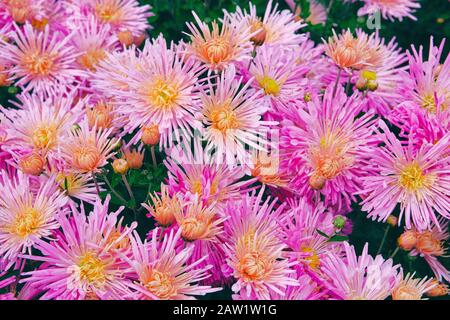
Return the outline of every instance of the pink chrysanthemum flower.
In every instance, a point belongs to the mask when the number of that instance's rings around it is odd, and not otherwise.
[[[77,172],[70,167],[61,159],[51,159],[48,163],[48,171],[55,176],[55,180],[58,185],[60,190],[65,194],[73,201],[77,199],[94,205],[98,198],[98,196],[94,182],[91,175]],[[101,187],[99,187],[99,191],[103,191]]]
[[[404,64],[407,60],[406,56],[398,46],[394,38],[386,44],[385,39],[381,38],[377,31],[368,36],[359,28],[356,32],[358,37],[368,37],[369,56],[367,60],[370,64],[359,71],[355,78],[357,89],[363,92],[367,110],[371,109],[376,110],[378,114],[385,116],[394,108],[399,104],[404,101],[404,96],[401,91],[403,88],[403,82],[408,66]]]
[[[168,156],[164,163],[168,171],[168,177],[167,181],[169,190],[172,195],[178,193],[182,195],[186,198],[199,197],[203,204],[208,206],[214,203],[217,206],[221,206],[229,200],[232,201],[240,199],[243,193],[248,192],[248,186],[255,180],[240,181],[245,175],[245,169],[241,167],[230,167],[224,164],[218,164],[214,162],[214,157],[204,150],[199,139],[195,139],[193,145],[193,150],[188,143],[173,148],[167,152]]]
[[[297,262],[289,262],[284,256],[284,251],[286,247],[279,237],[278,230],[279,217],[283,207],[274,208],[277,200],[269,197],[262,203],[263,189],[257,194],[253,192],[249,194],[240,201],[228,202],[227,206],[224,211],[224,215],[230,217],[225,222],[226,241],[224,245],[226,256],[226,263],[231,270],[230,272],[236,280],[232,287],[233,292],[240,294],[247,299],[269,299],[271,291],[282,295],[288,286],[298,286],[298,281],[290,276],[296,271],[290,268]]]
[[[190,35],[191,43],[186,45],[186,49],[187,53],[203,63],[212,71],[220,71],[225,69],[232,64],[238,62],[247,61],[251,59],[252,46],[250,40],[251,35],[250,31],[250,27],[246,25],[244,21],[237,23],[233,23],[227,18],[222,21],[221,28],[215,20],[212,24],[212,29],[209,28],[207,24],[202,22],[197,15],[193,12],[198,27],[191,23],[186,23],[191,33]]]
[[[121,258],[130,252],[130,241],[128,237],[129,233],[136,227],[135,223],[129,227],[122,227],[123,220],[118,217],[121,210],[109,213],[108,208],[110,197],[108,196],[103,204],[99,201],[95,204],[92,212],[88,216],[82,207],[80,212],[72,205],[72,216],[60,216],[61,232],[56,233],[57,241],[48,242],[40,241],[36,244],[36,248],[40,251],[42,255],[28,255],[24,257],[30,260],[44,262],[37,270],[23,273],[26,278],[22,281],[30,284],[44,293],[40,299],[82,300],[87,299],[123,299],[129,297],[131,293],[128,287],[128,281],[129,265]]]
[[[105,58],[107,52],[112,51],[116,43],[115,37],[110,34],[110,27],[107,25],[100,25],[92,15],[88,21],[78,19],[74,19],[71,23],[70,27],[72,30],[76,30],[74,35],[71,39],[70,43],[77,51],[82,53],[75,59],[81,69],[86,69],[90,71],[95,71],[97,63]]]
[[[338,255],[342,250],[342,246],[338,243],[329,242],[327,237],[318,232],[331,236],[337,231],[333,224],[333,215],[324,208],[320,203],[314,206],[303,198],[299,200],[288,200],[290,208],[286,211],[287,218],[285,223],[281,225],[283,232],[283,240],[290,249],[288,256],[300,263],[298,266],[300,269],[309,268],[309,271],[320,274],[321,262],[324,257],[331,251]]]
[[[323,41],[325,46],[325,54],[330,57],[339,68],[347,71],[352,70],[358,70],[370,64],[368,60],[370,57],[370,49],[368,45],[368,38],[361,36],[354,37],[350,31],[351,30],[345,30],[338,36],[333,29],[333,37],[329,37],[328,42]]]
[[[168,48],[165,40],[162,36],[151,42],[146,43],[141,55],[141,64],[126,71],[126,80],[129,89],[116,91],[117,96],[124,100],[118,103],[118,111],[124,114],[129,120],[125,127],[126,132],[131,132],[140,128],[131,141],[136,144],[141,138],[145,128],[157,125],[161,135],[160,146],[172,146],[174,141],[180,140],[180,136],[192,136],[192,129],[201,129],[201,122],[193,116],[199,109],[199,102],[197,94],[197,85],[199,74],[203,69],[195,60],[187,58],[172,42]]]
[[[310,0],[309,3],[310,16],[306,17],[306,21],[314,25],[320,24],[325,25],[327,18],[327,11],[326,7],[319,2],[315,0]],[[302,14],[301,7],[296,4],[295,0],[284,0],[296,16],[299,20]]]
[[[150,28],[147,19],[154,14],[150,12],[151,6],[147,5],[140,5],[138,0],[83,0],[81,1],[76,1],[71,5],[76,14],[83,16],[87,15],[86,13],[94,15],[101,24],[109,25],[111,27],[111,31],[118,35],[121,33],[129,33],[134,37],[140,37]]]
[[[113,149],[116,146],[117,140],[113,138],[109,138],[111,130],[96,129],[96,127],[90,129],[87,121],[82,121],[79,127],[71,130],[68,136],[61,144],[61,149],[62,157],[66,162],[75,172],[86,173],[94,173],[107,164],[107,160],[114,155]]]
[[[291,177],[290,187],[299,195],[307,197],[311,200],[315,197],[319,200],[320,194],[324,196],[323,201],[326,206],[335,206],[337,211],[349,209],[351,201],[356,201],[354,193],[360,189],[364,178],[368,173],[366,161],[368,156],[373,150],[374,142],[373,138],[374,124],[370,111],[359,118],[358,115],[364,105],[354,96],[348,98],[341,87],[336,93],[336,97],[332,97],[333,88],[329,86],[326,91],[321,102],[318,98],[307,104],[307,110],[298,109],[292,112],[281,125],[280,142],[281,170]]]
[[[208,276],[206,272],[210,265],[200,269],[194,269],[199,264],[208,257],[205,256],[193,263],[188,265],[186,263],[192,253],[193,247],[187,247],[183,249],[175,250],[180,240],[181,230],[176,233],[172,230],[160,240],[161,233],[159,228],[155,228],[152,232],[150,242],[142,242],[136,232],[131,238],[132,254],[131,258],[125,258],[137,275],[137,279],[130,284],[130,287],[135,290],[135,298],[140,299],[163,300],[186,300],[194,299],[194,296],[200,296],[221,290],[221,288],[212,288],[209,286],[198,285],[198,282],[204,279]]]
[[[204,133],[204,137],[207,141],[206,151],[210,152],[214,150],[214,154],[217,163],[223,163],[225,159],[227,164],[244,163],[249,160],[250,152],[247,147],[257,151],[263,151],[267,149],[268,143],[268,133],[270,126],[276,124],[276,122],[266,121],[261,120],[262,116],[267,109],[264,105],[256,103],[258,101],[259,93],[253,90],[248,90],[252,82],[242,83],[242,78],[236,79],[236,72],[234,66],[223,72],[214,84],[209,80],[206,91],[202,89],[200,97],[201,101],[203,120],[205,126]]]
[[[0,13],[2,13],[13,21],[20,24],[24,24],[26,22],[32,23],[43,20],[42,17],[45,12],[45,6],[48,1],[44,0],[4,0],[0,2]]]
[[[80,110],[83,105],[83,101],[79,101],[74,107],[74,96],[69,96],[65,97],[61,95],[44,98],[41,95],[35,94],[30,95],[24,94],[19,96],[20,103],[16,105],[21,109],[3,109],[4,114],[9,120],[9,124],[5,127],[11,136],[15,137],[14,142],[10,144],[14,148],[32,150],[36,150],[45,155],[50,152],[56,152],[72,127],[80,119]]]
[[[302,79],[301,70],[297,64],[297,56],[294,50],[288,51],[279,46],[270,46],[266,45],[256,49],[256,55],[249,69],[250,76],[254,78],[252,85],[261,92],[263,98],[261,102],[269,105],[272,112],[277,113],[278,110],[284,110],[289,109],[289,105],[304,101],[304,97],[301,93],[307,81],[306,79]]]
[[[330,253],[323,261],[322,269],[329,282],[332,289],[341,299],[348,300],[383,300],[390,296],[391,293],[402,278],[398,271],[402,269],[399,264],[394,266],[391,259],[385,260],[380,254],[374,258],[368,254],[368,244],[366,244],[360,257],[356,255],[354,247],[344,241],[345,258]]]
[[[245,28],[249,28],[252,35],[251,39],[255,46],[264,44],[273,45],[279,45],[284,48],[292,48],[298,45],[304,36],[296,32],[305,26],[302,22],[297,20],[293,14],[287,10],[278,11],[278,4],[272,5],[273,1],[269,0],[263,17],[262,19],[257,16],[256,6],[249,2],[249,12],[245,9],[243,10],[238,6],[235,13],[225,13],[225,19],[230,21],[232,25],[233,25],[242,32]]]
[[[418,0],[361,0],[366,4],[358,10],[358,16],[371,15],[377,12],[381,12],[383,18],[393,21],[397,19],[401,22],[405,16],[413,20],[417,20],[413,14],[415,10],[421,7]],[[353,2],[356,0],[352,0]]]
[[[32,180],[18,172],[17,177],[10,179],[4,171],[0,175],[0,256],[4,259],[13,263],[20,253],[25,252],[30,252],[39,239],[46,239],[51,238],[51,232],[59,227],[56,217],[65,214],[63,207],[67,202],[67,197],[63,194],[57,191],[54,178],[41,181],[35,193]]]
[[[423,48],[421,45],[418,51],[412,46],[412,53],[408,53],[409,63],[409,75],[404,76],[405,88],[403,94],[404,98],[402,103],[395,109],[389,117],[391,121],[400,127],[403,133],[416,135],[424,126],[433,126],[439,122],[439,127],[446,131],[450,129],[449,117],[450,95],[450,56],[446,57],[444,63],[440,65],[445,43],[443,40],[437,48],[433,42],[432,36],[430,42],[430,49],[427,60],[424,60],[423,53]],[[420,124],[414,119],[416,115],[423,118],[425,123]]]
[[[15,25],[15,32],[11,34],[12,43],[6,42],[0,38],[0,47],[2,51],[2,60],[12,65],[10,71],[13,75],[11,79],[14,80],[18,79],[15,86],[22,86],[27,91],[34,90],[38,92],[48,94],[57,93],[56,88],[65,90],[76,81],[76,77],[83,75],[84,73],[74,68],[74,62],[79,54],[68,43],[73,34],[68,35],[63,37],[58,31],[51,34],[49,28],[45,27],[44,32],[36,31],[30,24],[26,24],[22,29]]]
[[[421,279],[413,278],[416,273],[408,273],[404,278],[402,274],[402,279],[392,291],[392,300],[427,300],[425,299],[421,299],[424,294],[435,287],[438,284],[433,282],[433,278],[428,279],[425,277]]]
[[[450,177],[448,169],[450,154],[447,149],[450,138],[450,134],[446,134],[436,145],[424,144],[419,150],[415,151],[410,139],[405,147],[387,127],[381,120],[379,124],[383,132],[379,137],[386,146],[381,146],[372,152],[370,164],[373,173],[369,174],[364,181],[364,185],[360,193],[363,195],[362,210],[368,212],[368,216],[384,222],[400,203],[400,213],[399,224],[404,216],[407,228],[414,226],[419,230],[429,229],[432,223],[439,225],[436,213],[449,220],[450,216],[448,209],[450,205],[448,195],[450,188]]]
[[[450,237],[448,230],[449,221],[441,218],[438,224],[433,225],[430,230],[426,230],[421,232],[415,231],[416,242],[413,249],[410,253],[413,257],[418,255],[424,258],[432,270],[438,280],[441,281],[444,279],[450,283],[450,271],[439,261],[438,257],[442,258],[447,257],[446,254],[448,249],[445,245],[445,243]]]

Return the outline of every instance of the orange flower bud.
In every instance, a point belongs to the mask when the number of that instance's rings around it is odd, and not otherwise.
[[[128,171],[129,167],[127,161],[124,159],[115,159],[112,164],[113,169],[116,174],[124,174]]]
[[[22,172],[26,174],[34,175],[36,176],[40,175],[43,171],[44,170],[45,160],[42,156],[35,152],[32,153],[23,157],[19,160],[19,166]]]
[[[157,125],[153,125],[151,126],[142,128],[142,135],[141,139],[144,144],[149,145],[155,145],[159,143],[160,137],[159,129]]]
[[[440,283],[436,280],[433,280],[432,284],[437,284],[432,289],[428,290],[425,294],[429,297],[438,297],[448,295],[449,291],[448,290],[448,286],[442,283]]]
[[[441,245],[441,241],[435,238],[434,238],[433,234],[429,231],[426,231],[419,234],[417,239],[416,248],[421,253],[426,255],[430,255],[439,256],[444,254],[444,250]]]
[[[395,227],[396,226],[398,222],[398,218],[392,215],[390,215],[387,219],[387,223],[393,227]]]
[[[144,33],[140,34],[139,36],[135,36],[134,39],[134,43],[136,46],[140,46],[144,41],[146,38],[146,34]]]
[[[129,46],[134,43],[134,40],[132,32],[128,30],[123,30],[125,31],[120,31],[117,35],[119,41],[122,45]]]
[[[322,176],[320,176],[316,174],[312,174],[309,179],[309,183],[312,189],[319,190],[320,190],[324,187],[326,180],[327,179]]]
[[[130,169],[139,169],[142,167],[144,158],[144,152],[139,152],[136,150],[127,151],[129,150],[125,151],[124,152],[124,156],[127,162]]]
[[[398,246],[404,250],[409,251],[413,249],[416,245],[417,241],[417,235],[415,231],[411,230],[406,230],[408,231],[403,232],[397,240]]]

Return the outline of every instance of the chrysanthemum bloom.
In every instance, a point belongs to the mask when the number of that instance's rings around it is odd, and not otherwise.
[[[283,240],[289,248],[288,256],[300,263],[297,267],[301,269],[309,268],[309,271],[320,274],[321,260],[330,252],[338,254],[342,251],[342,247],[340,243],[328,242],[328,238],[320,234],[318,230],[322,233],[331,236],[337,231],[333,224],[333,215],[324,208],[321,204],[316,205],[310,204],[306,199],[302,198],[299,200],[288,200],[289,207],[285,214],[287,217],[286,222],[281,225],[283,232]]]
[[[213,288],[209,286],[198,285],[198,282],[209,276],[205,273],[210,266],[200,269],[195,269],[196,266],[208,257],[205,256],[193,263],[188,265],[186,263],[192,253],[192,246],[176,251],[177,244],[180,240],[181,230],[176,233],[172,230],[161,239],[161,233],[159,228],[153,229],[150,242],[142,242],[136,232],[131,238],[132,254],[131,258],[125,258],[137,275],[137,279],[130,284],[130,288],[135,289],[135,298],[140,299],[163,300],[181,300],[194,299],[194,296],[203,295],[221,290],[221,288]]]
[[[203,122],[206,127],[204,130],[204,137],[207,141],[206,152],[214,151],[214,155],[217,163],[223,163],[225,159],[227,164],[231,164],[238,163],[242,164],[249,160],[250,152],[249,148],[255,151],[267,150],[268,142],[268,132],[271,125],[275,125],[277,122],[266,121],[262,121],[261,117],[268,108],[262,104],[256,103],[260,94],[253,90],[248,90],[252,82],[242,83],[242,78],[236,79],[236,72],[233,66],[222,73],[215,84],[208,82],[208,87],[206,91],[202,90],[200,95],[202,107]]]
[[[251,60],[251,53],[253,49],[250,39],[251,35],[250,26],[247,26],[244,21],[237,23],[233,23],[227,18],[222,21],[221,28],[216,21],[212,22],[212,29],[209,28],[207,24],[202,22],[197,15],[193,12],[198,27],[191,23],[186,23],[191,33],[190,35],[191,43],[186,45],[186,49],[187,53],[203,63],[208,67],[210,71],[220,71],[237,62],[246,61]]]
[[[40,251],[42,255],[26,255],[25,258],[35,261],[40,261],[44,263],[36,270],[23,273],[26,278],[21,281],[31,284],[44,293],[40,299],[56,299],[73,300],[96,299],[123,299],[129,297],[131,293],[128,287],[128,280],[127,275],[130,271],[128,264],[121,258],[130,252],[130,242],[128,238],[129,234],[136,225],[134,224],[129,227],[122,227],[122,219],[117,218],[122,209],[109,213],[108,208],[110,196],[108,196],[103,204],[98,199],[91,214],[86,214],[83,205],[79,211],[72,205],[72,217],[66,216],[60,216],[61,232],[56,233],[57,241],[48,242],[40,241],[36,244],[36,248]]]
[[[240,181],[245,175],[245,169],[242,167],[231,167],[224,164],[218,164],[214,162],[215,158],[203,149],[201,140],[195,139],[193,145],[193,150],[188,143],[173,148],[167,152],[167,157],[164,163],[168,171],[168,186],[171,194],[180,193],[183,197],[188,198],[192,196],[199,197],[204,204],[208,206],[214,203],[217,206],[222,206],[227,200],[237,200],[241,198],[243,193],[249,191],[248,186],[255,180]]]
[[[281,123],[280,142],[281,169],[291,178],[290,186],[299,195],[311,199],[323,195],[324,204],[335,206],[338,212],[349,208],[351,201],[356,201],[354,193],[360,189],[364,178],[368,174],[367,155],[373,152],[374,142],[373,134],[374,121],[370,111],[358,118],[363,105],[355,95],[348,98],[341,87],[336,93],[336,97],[332,97],[333,88],[329,86],[326,90],[322,101],[316,99],[307,104],[307,110],[297,109],[286,115],[286,120]]]
[[[434,284],[433,288],[429,289],[425,294],[429,297],[436,297],[447,296],[449,293],[448,287],[446,284],[439,282],[435,279],[433,279],[432,284]]]
[[[79,127],[71,130],[68,136],[61,144],[61,149],[62,155],[66,162],[76,171],[83,173],[95,173],[102,167],[107,164],[107,160],[114,155],[113,150],[118,140],[109,137],[112,129],[105,130],[101,129],[97,130],[96,127],[90,128],[87,120],[80,122]]]
[[[278,4],[272,5],[273,1],[269,0],[263,18],[258,17],[256,6],[249,2],[249,12],[245,9],[243,10],[238,6],[235,13],[231,13],[225,12],[225,20],[229,19],[230,23],[242,32],[249,27],[252,34],[251,39],[254,45],[260,45],[264,44],[271,45],[279,45],[284,48],[292,48],[298,45],[304,36],[296,32],[305,26],[302,22],[297,20],[293,14],[287,10],[278,11]],[[244,22],[243,26],[240,24]]]
[[[152,195],[150,192],[149,196],[151,200],[152,205],[146,203],[142,203],[143,207],[148,210],[148,217],[153,217],[158,224],[162,227],[167,227],[172,225],[176,220],[175,216],[176,212],[181,212],[182,208],[182,204],[180,199],[175,194],[172,198],[169,194],[167,185],[161,184],[161,191],[159,196],[156,192]]]
[[[445,245],[445,241],[449,240],[448,226],[449,222],[443,218],[441,218],[436,225],[432,225],[431,230],[426,230],[421,232],[417,232],[417,241],[414,248],[410,253],[410,255],[414,256],[418,255],[424,258],[429,265],[438,280],[441,281],[444,279],[449,282],[450,280],[450,271],[439,261],[438,257],[446,257],[447,249],[448,249]]]
[[[252,86],[261,92],[262,99],[261,104],[266,103],[270,107],[270,111],[276,114],[280,110],[287,110],[292,104],[299,103],[304,100],[304,95],[301,94],[305,85],[305,81],[300,72],[301,70],[296,62],[297,58],[295,50],[288,51],[280,46],[271,46],[265,45],[256,49],[256,55],[249,69],[250,76],[254,78]]]
[[[437,285],[433,281],[433,279],[428,279],[425,277],[421,279],[413,279],[415,273],[411,274],[407,274],[397,285],[392,291],[392,300],[421,300],[422,296],[428,291],[433,289]]]
[[[443,40],[438,47],[434,45],[433,37],[430,38],[430,50],[426,61],[424,58],[422,45],[417,52],[416,47],[412,47],[412,53],[408,53],[409,63],[409,74],[404,77],[405,86],[403,102],[396,108],[390,116],[390,120],[400,127],[405,134],[418,134],[418,143],[422,136],[432,143],[433,141],[419,132],[425,130],[432,135],[440,131],[448,131],[450,128],[449,120],[450,92],[450,55],[446,57],[444,63],[440,65],[445,43]],[[430,127],[434,127],[438,124],[437,128],[442,128],[436,130],[424,129]],[[418,117],[423,119],[415,119]]]
[[[253,192],[244,197],[241,201],[229,201],[223,215],[230,217],[225,222],[225,240],[224,247],[226,255],[226,262],[236,282],[232,286],[233,293],[239,293],[247,299],[270,299],[270,293],[274,292],[283,295],[287,286],[294,286],[298,285],[297,279],[291,277],[296,271],[290,268],[298,262],[289,262],[284,256],[284,251],[286,247],[280,239],[278,223],[282,223],[279,219],[283,206],[274,209],[277,200],[269,197],[262,203],[262,197],[265,189],[261,189],[258,194]]]
[[[67,203],[67,197],[57,190],[54,179],[49,179],[41,181],[36,192],[34,192],[35,186],[31,186],[32,182],[29,178],[19,173],[17,177],[9,178],[5,171],[0,174],[0,257],[13,263],[19,254],[23,252],[30,252],[39,239],[46,239],[51,238],[52,231],[58,228],[57,216],[66,214],[62,207]]]
[[[293,286],[288,286],[283,290],[281,294],[272,290],[270,292],[270,300],[320,300],[324,295],[323,291],[320,291],[320,289],[308,276],[304,275],[297,279],[299,285]],[[246,297],[245,292],[239,292],[241,293],[232,295],[232,300],[248,300],[248,297]]]
[[[14,142],[10,144],[15,148],[30,150],[36,150],[45,155],[50,152],[56,152],[72,127],[80,117],[80,109],[85,102],[81,101],[74,106],[73,96],[67,96],[57,95],[50,98],[44,98],[40,95],[36,94],[29,95],[26,94],[19,96],[20,103],[16,105],[21,109],[10,109],[2,111],[9,120],[6,128],[10,134],[15,136]]]
[[[130,70],[144,70],[144,62],[138,55],[134,46],[126,48],[122,51],[109,52],[104,59],[98,62],[95,73],[91,74],[90,82],[96,91],[102,94],[102,96],[111,100],[115,100],[122,99],[119,101],[126,100],[119,93],[123,91],[130,91],[131,89],[128,82],[129,78],[128,74]]]
[[[12,65],[10,72],[13,75],[11,79],[16,81],[15,86],[23,86],[26,91],[33,90],[51,95],[53,93],[57,93],[56,88],[65,90],[76,81],[76,77],[83,75],[83,72],[74,68],[74,62],[79,54],[68,43],[74,33],[64,36],[57,32],[50,34],[50,30],[47,26],[43,32],[37,31],[28,23],[22,29],[15,25],[15,32],[11,34],[12,43],[0,39],[0,47],[2,51],[2,60]]]
[[[217,215],[217,211],[214,208],[214,204],[208,207],[204,206],[197,196],[194,200],[184,204],[182,210],[175,210],[173,213],[177,224],[181,230],[181,235],[182,239],[189,242],[198,240],[207,241],[217,241],[217,236],[222,233],[222,222],[226,219]]]
[[[323,40],[325,47],[325,54],[330,57],[338,67],[348,71],[351,69],[358,70],[370,64],[367,60],[370,56],[370,51],[367,37],[358,36],[354,37],[350,30],[343,31],[339,36],[333,29],[333,37],[328,38],[328,43]]]
[[[87,106],[86,110],[86,117],[90,128],[93,128],[95,126],[99,129],[108,129],[112,127],[115,120],[115,113],[114,108],[111,103],[106,102],[101,100]]]
[[[80,68],[95,72],[97,63],[105,58],[108,51],[112,51],[116,42],[116,38],[110,34],[110,27],[107,25],[100,25],[95,18],[91,16],[87,22],[80,19],[74,19],[71,23],[70,28],[76,31],[70,42],[70,43],[77,51],[82,53],[77,57],[76,61]]]
[[[201,124],[194,116],[195,112],[199,110],[197,88],[198,76],[203,69],[197,61],[187,58],[172,42],[168,48],[164,38],[161,36],[151,42],[146,43],[141,55],[141,65],[125,70],[129,89],[116,91],[116,96],[125,101],[118,103],[117,110],[130,119],[125,126],[125,131],[130,133],[137,129],[148,127],[157,124],[161,135],[160,146],[171,146],[175,140],[180,140],[180,136],[192,136],[192,128],[200,130]],[[142,136],[142,130],[139,130],[130,142],[137,143]]]
[[[377,12],[381,12],[383,18],[393,21],[397,19],[401,22],[405,16],[413,20],[417,20],[413,14],[415,10],[421,7],[418,0],[361,0],[366,4],[358,10],[358,16],[371,15]],[[349,0],[354,2],[356,0]]]
[[[147,5],[140,5],[138,0],[85,0],[83,1],[74,1],[75,9],[83,11],[85,7],[87,8],[89,13],[94,15],[100,23],[109,25],[112,31],[118,36],[122,33],[129,32],[135,37],[138,37],[145,33],[150,26],[146,20],[154,14],[150,12],[151,6]]]
[[[334,292],[344,300],[383,300],[390,296],[391,292],[401,280],[401,276],[399,273],[400,265],[393,265],[392,259],[385,260],[380,254],[374,258],[368,254],[368,244],[366,244],[360,257],[356,255],[354,247],[344,241],[345,258],[330,253],[322,262],[322,270],[326,276]]]
[[[450,177],[448,173],[448,168],[450,157],[448,150],[448,145],[450,138],[449,133],[434,145],[424,144],[419,150],[415,151],[410,139],[405,147],[388,128],[384,122],[380,120],[379,124],[382,131],[379,136],[384,145],[377,148],[372,152],[370,164],[372,171],[365,179],[363,187],[360,193],[364,195],[362,210],[368,212],[368,217],[384,222],[400,203],[400,209],[399,224],[404,216],[406,226],[409,230],[413,226],[420,231],[429,229],[432,223],[439,225],[436,213],[449,220],[450,216],[448,209],[450,205],[448,195],[450,188]]]
[[[8,15],[11,19],[17,23],[22,24],[26,22],[32,23],[34,21],[38,21],[39,17],[43,15],[45,11],[44,12],[45,4],[49,1],[41,0],[5,0],[0,3],[0,11],[4,10],[4,14]]]
[[[424,60],[423,53],[423,48],[421,45],[418,51],[412,45],[412,53],[408,53],[410,75],[408,76],[412,79],[411,90],[412,99],[408,99],[401,104],[413,109],[417,105],[426,110],[431,115],[441,112],[447,111],[450,104],[450,92],[448,88],[450,87],[450,57],[448,54],[443,64],[440,63],[443,56],[445,41],[444,39],[438,47],[434,45],[433,36],[430,39],[430,48],[427,60]]]
[[[252,160],[253,164],[249,166],[249,174],[254,177],[263,184],[276,188],[281,187],[288,190],[289,188],[289,176],[286,176],[279,168],[279,162],[280,162],[278,150],[275,147],[269,155],[263,152],[259,152],[254,155]]]
[[[309,3],[310,16],[306,17],[306,21],[314,25],[320,24],[325,25],[327,18],[327,10],[325,6],[315,0],[310,0]],[[301,11],[301,7],[296,4],[295,0],[285,0],[287,4],[296,16],[297,19],[301,19],[302,12]]]
[[[123,156],[126,160],[128,164],[130,169],[139,169],[141,168],[143,164],[144,156],[145,149],[141,148],[137,149],[131,149],[127,147],[126,147],[122,150]]]
[[[368,36],[360,28],[356,32],[358,37],[369,37],[367,42],[369,55],[367,60],[371,65],[366,67],[361,70],[353,77],[353,81],[356,81],[356,88],[361,91],[366,103],[366,110],[372,109],[381,115],[386,116],[394,108],[399,104],[404,101],[404,96],[401,91],[404,85],[403,80],[406,74],[405,70],[409,67],[405,63],[407,59],[406,55],[398,46],[394,37],[392,40],[385,44],[385,39],[380,37],[377,31]]]

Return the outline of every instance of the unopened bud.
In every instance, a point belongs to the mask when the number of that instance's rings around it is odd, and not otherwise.
[[[333,223],[334,227],[338,230],[342,230],[345,226],[347,220],[346,217],[345,217],[341,215],[338,215],[334,218]]]
[[[157,125],[153,125],[151,126],[142,128],[142,135],[141,139],[144,144],[149,145],[155,145],[159,143],[160,137],[159,129]]]
[[[393,227],[395,227],[396,226],[398,222],[398,218],[392,215],[390,215],[387,219],[387,223]]]
[[[416,245],[417,241],[417,234],[415,231],[411,230],[406,230],[408,231],[403,232],[397,240],[398,246],[404,250],[409,251],[413,249]]]
[[[45,160],[42,156],[35,152],[32,153],[23,157],[19,160],[19,166],[22,172],[26,174],[37,176],[41,174],[44,170]]]
[[[132,32],[128,30],[126,30],[118,32],[117,36],[119,40],[119,41],[122,45],[129,46],[134,43],[134,38]]]
[[[376,91],[378,88],[378,82],[375,80],[368,80],[367,83],[367,89],[371,91]]]
[[[320,190],[324,187],[326,180],[327,179],[322,176],[320,176],[316,174],[312,174],[309,179],[309,183],[312,189],[319,190]]]
[[[112,164],[113,169],[116,174],[125,174],[128,170],[129,169],[127,161],[124,159],[115,159]]]
[[[435,286],[429,290],[424,293],[429,297],[436,297],[445,296],[449,293],[447,285],[440,283],[436,280],[432,280],[434,281],[431,283],[435,284]]]
[[[134,37],[134,43],[136,46],[140,46],[144,41],[146,39],[146,35],[145,33],[141,33],[140,35]]]

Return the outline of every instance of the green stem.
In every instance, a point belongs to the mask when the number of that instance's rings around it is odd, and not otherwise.
[[[351,74],[348,79],[346,86],[345,93],[346,91],[347,97],[350,93],[350,90],[351,80],[353,76],[353,70],[352,68]]]
[[[155,168],[157,167],[156,155],[155,152],[155,148],[153,145],[151,148],[151,155],[154,169]]]
[[[93,171],[91,173],[94,183],[96,190],[96,191],[100,198],[100,190],[97,180]]]
[[[128,202],[118,193],[117,193],[111,185],[107,177],[105,176],[107,175],[103,175],[103,178],[105,182],[108,186],[112,193],[121,201],[125,204]]]
[[[390,225],[387,225],[386,229],[385,230],[384,235],[381,242],[376,254],[378,255],[381,252],[382,248],[383,247],[387,237],[388,233],[390,229]]]
[[[390,257],[391,259],[394,258],[394,257],[398,252],[400,248],[398,246],[391,255]]]
[[[338,85],[340,80],[341,72],[342,71],[340,67],[339,67],[337,76],[336,81],[334,86],[333,91],[332,97],[334,98],[336,94]]]

